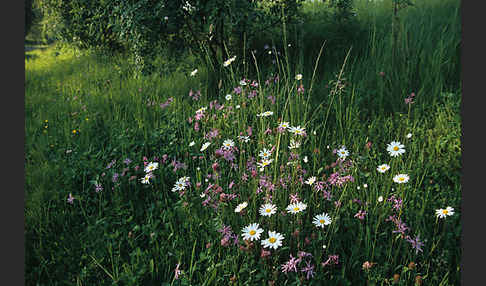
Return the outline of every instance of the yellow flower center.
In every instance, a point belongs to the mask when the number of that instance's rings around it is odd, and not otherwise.
[[[446,215],[448,214],[448,209],[447,211],[446,209],[441,212]]]
[[[393,149],[394,151],[398,151],[399,149],[398,145],[397,147],[396,145]]]
[[[276,238],[272,237],[270,239],[269,237],[269,242],[273,244],[274,243],[276,242]]]
[[[322,219],[318,221],[321,223],[322,224],[326,223],[325,222],[325,220]]]
[[[294,207],[294,209],[293,210],[297,212],[297,210],[298,212],[300,208],[298,207]]]
[[[251,230],[249,233],[251,236],[252,234],[252,236],[256,234],[256,231],[255,230]]]
[[[406,179],[403,177],[398,178],[399,181],[404,181]]]
[[[265,211],[268,213],[272,212],[270,211],[272,210],[267,208]]]

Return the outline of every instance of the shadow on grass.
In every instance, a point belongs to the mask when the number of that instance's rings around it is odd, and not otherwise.
[[[43,50],[47,49],[47,46],[39,44],[27,44],[27,42],[24,46],[25,58],[27,60],[32,60],[38,58],[38,55],[30,53],[31,52],[37,50]]]
[[[25,57],[25,59],[28,60],[32,60],[38,58],[38,55],[32,54],[27,54],[26,52]]]
[[[44,45],[25,45],[24,48],[25,52],[29,52],[35,50],[44,50],[48,47]]]

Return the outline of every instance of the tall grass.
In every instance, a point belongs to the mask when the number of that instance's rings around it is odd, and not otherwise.
[[[319,1],[305,2],[303,7],[305,23],[290,25],[289,41],[291,45],[289,49],[293,59],[291,68],[306,74],[311,74],[321,46],[325,42],[326,48],[320,59],[316,87],[320,93],[326,93],[324,87],[338,72],[347,52],[352,49],[346,71],[348,78],[360,93],[357,104],[361,107],[375,106],[366,114],[403,111],[396,109],[402,99],[412,92],[423,94],[418,103],[421,109],[432,105],[440,91],[457,92],[461,90],[460,79],[460,53],[461,35],[460,2],[455,0],[441,1],[413,1],[414,5],[405,8],[399,11],[397,58],[392,67],[392,48],[391,25],[393,12],[392,1],[354,1],[355,15],[341,26],[337,26],[328,3]],[[260,51],[265,43],[283,47],[281,32],[276,30],[256,41],[255,49]],[[384,77],[377,76],[384,72]]]

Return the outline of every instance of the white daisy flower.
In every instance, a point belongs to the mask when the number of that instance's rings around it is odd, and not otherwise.
[[[363,187],[366,188],[369,186],[366,184],[364,184]]]
[[[309,178],[305,181],[305,184],[307,184],[311,186],[317,179],[315,176],[313,176]]]
[[[195,142],[193,141],[189,143],[189,147],[191,147],[195,145]]]
[[[174,186],[171,191],[174,192],[183,190],[187,187],[187,183],[190,179],[190,178],[185,176],[180,178],[175,182]]]
[[[289,122],[281,122],[278,127],[278,128],[285,129],[289,128],[290,127]]]
[[[242,86],[246,86],[247,84],[245,80],[242,80],[238,83]]]
[[[238,109],[240,108],[240,105],[236,105],[235,108]]]
[[[345,159],[349,154],[349,151],[345,148],[347,147],[343,146],[338,150],[337,151],[337,155],[341,158]]]
[[[384,173],[391,168],[390,167],[388,164],[381,164],[383,165],[379,165],[377,168],[377,171],[381,173]]]
[[[248,206],[248,203],[246,202],[244,202],[240,204],[235,208],[234,212],[235,211],[237,213],[239,213]]]
[[[150,178],[153,176],[150,174],[151,173],[147,174],[142,178],[141,179],[141,183],[144,184],[150,184]]]
[[[270,150],[269,150],[265,148],[263,148],[263,150],[259,152],[259,156],[263,159],[267,159],[272,155]]]
[[[242,135],[238,136],[238,139],[246,143],[250,141],[250,140],[249,136],[240,136]]]
[[[269,237],[266,239],[261,241],[262,246],[265,248],[271,248],[276,249],[280,246],[282,246],[282,241],[284,238],[284,236],[279,233],[273,231],[269,231],[268,234]]]
[[[277,209],[278,208],[274,205],[269,203],[262,205],[259,210],[260,215],[265,216],[270,216],[276,213]]]
[[[186,176],[182,176],[184,177],[179,178],[179,180],[177,180],[183,182],[187,184],[187,182],[191,181],[190,180],[190,177]]]
[[[185,1],[184,6],[182,8],[187,11],[190,12],[191,12],[196,8],[189,3],[190,2]]]
[[[409,181],[409,176],[406,174],[399,174],[395,176],[394,175],[393,181],[400,184],[403,183],[405,183]]]
[[[206,107],[202,107],[197,110],[196,109],[196,113],[202,113],[208,108]]]
[[[186,185],[185,184],[185,183],[178,181],[177,180],[174,184],[174,185],[171,191],[174,192],[182,190],[184,190]]]
[[[315,226],[318,227],[322,227],[322,229],[325,225],[329,225],[332,221],[332,220],[327,213],[321,213],[323,214],[319,214],[315,216],[314,217],[313,224],[317,225]]]
[[[193,76],[195,76],[198,71],[196,68],[194,71],[192,71],[190,75]]]
[[[271,111],[265,111],[267,112],[263,112],[259,114],[256,115],[259,117],[267,117],[273,115],[273,112]]]
[[[297,213],[304,211],[307,207],[306,203],[298,202],[293,204],[288,205],[286,209],[288,213],[296,214]]]
[[[261,162],[257,162],[257,164],[260,168],[260,171],[263,171],[266,166],[270,165],[273,161],[273,159],[262,159],[262,161]]]
[[[304,135],[305,131],[305,128],[303,127],[298,126],[296,127],[291,127],[289,128],[289,132],[293,133],[295,135]]]
[[[296,80],[301,80],[303,78],[302,74],[297,74],[295,77]]]
[[[225,97],[226,100],[229,101],[232,99],[232,95],[231,94],[227,94]]]
[[[288,148],[291,149],[295,149],[300,147],[301,143],[298,141],[296,141],[292,139],[290,140],[290,144]]]
[[[148,173],[149,173],[157,169],[159,164],[160,163],[154,162],[150,162],[149,165],[148,163],[144,169],[145,172]]]
[[[260,238],[261,233],[263,233],[263,229],[259,228],[259,224],[258,223],[254,223],[247,226],[242,229],[242,236],[244,240],[249,240],[251,241],[255,240],[259,240]]]
[[[399,142],[393,141],[387,145],[387,149],[385,149],[389,152],[390,156],[395,157],[405,153],[404,145]]]
[[[383,196],[379,196],[378,198],[378,202],[382,202],[383,200]]]
[[[211,143],[212,142],[207,142],[203,144],[200,150],[202,152],[208,148]]]
[[[303,161],[305,162],[303,163],[308,163],[308,156],[304,156]]]
[[[408,137],[408,139],[412,137],[412,133],[408,133],[406,136],[407,139]]]
[[[223,63],[223,66],[226,67],[230,65],[236,58],[236,56],[234,56],[230,58]]]
[[[228,150],[232,147],[234,146],[234,141],[231,139],[225,139],[227,140],[223,141],[223,148],[227,150]]]
[[[439,218],[445,218],[447,216],[452,216],[454,213],[454,209],[451,207],[449,206],[445,209],[437,209],[436,212],[436,216]]]

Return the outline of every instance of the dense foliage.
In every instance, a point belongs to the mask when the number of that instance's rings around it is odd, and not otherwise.
[[[24,18],[25,22],[24,31],[24,36],[28,34],[32,26],[34,20],[33,5],[33,0],[25,0],[24,3]]]
[[[134,63],[143,73],[151,71],[155,55],[162,47],[174,52],[189,49],[214,66],[218,66],[231,55],[226,51],[230,50],[241,55],[245,45],[256,34],[271,27],[281,26],[283,22],[290,22],[294,20],[299,10],[300,0],[284,0],[242,1],[212,0],[208,1],[192,0],[188,1],[184,0],[121,0],[109,1],[101,0],[89,1],[77,0],[70,1],[48,0],[38,2],[48,23],[48,29],[55,30],[60,40],[86,48],[98,48],[111,51],[115,51],[123,49],[131,52]]]

